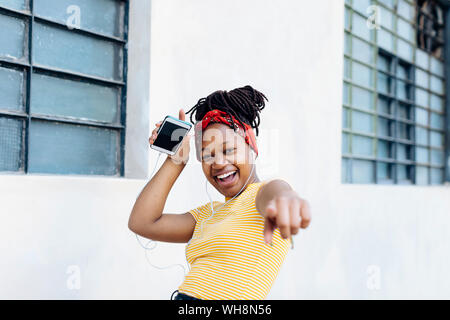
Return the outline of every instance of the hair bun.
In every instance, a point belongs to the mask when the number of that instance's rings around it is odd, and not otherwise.
[[[233,116],[240,121],[248,124],[256,129],[256,135],[258,135],[258,129],[260,122],[260,118],[259,114],[265,106],[265,100],[268,101],[265,95],[249,85],[243,87],[234,89],[228,92],[221,90],[216,91],[206,97],[199,100],[196,105],[186,112],[186,114],[191,113],[190,118],[191,122],[194,123],[193,118],[194,112],[196,121],[200,121],[207,112],[214,109],[218,109],[227,113],[228,114]]]

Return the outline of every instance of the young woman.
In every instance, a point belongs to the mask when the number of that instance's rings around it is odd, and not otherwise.
[[[216,201],[202,205],[183,214],[170,214],[163,211],[168,194],[189,159],[189,136],[185,137],[179,150],[174,156],[168,156],[159,170],[143,189],[132,210],[128,226],[136,234],[157,241],[187,243],[186,256],[191,268],[177,291],[176,299],[265,299],[280,269],[292,240],[291,236],[297,234],[299,228],[307,228],[311,219],[309,205],[283,180],[260,181],[256,173],[254,160],[258,153],[254,131],[258,136],[259,113],[264,107],[266,98],[262,93],[248,86],[228,91],[217,91],[202,99],[189,111],[191,123],[194,115],[197,122],[194,128],[197,159],[201,161],[203,172],[206,178],[225,198],[224,202]],[[151,145],[156,138],[158,122],[149,140]],[[178,119],[185,120],[185,112],[180,110]]]

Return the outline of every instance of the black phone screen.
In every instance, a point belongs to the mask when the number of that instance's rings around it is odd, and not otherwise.
[[[153,144],[153,145],[158,147],[169,151],[174,152],[183,139],[189,129],[182,127],[170,122],[166,121],[162,126],[159,131],[156,139]]]

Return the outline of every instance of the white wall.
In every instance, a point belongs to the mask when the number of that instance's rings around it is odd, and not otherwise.
[[[434,187],[360,185],[340,185],[340,174],[343,29],[343,1],[193,0],[153,0],[146,19],[151,19],[151,37],[141,38],[143,21],[137,16],[149,8],[143,0],[133,0],[131,22],[135,31],[129,50],[136,50],[137,42],[151,40],[149,115],[150,127],[168,113],[176,115],[179,107],[189,108],[199,99],[218,89],[230,89],[249,84],[267,95],[270,101],[262,114],[258,174],[263,178],[282,177],[292,184],[301,196],[309,200],[313,210],[313,221],[310,228],[296,236],[295,244],[269,296],[275,299],[344,298],[450,298],[450,279],[446,272],[450,267],[450,190],[448,186]],[[128,178],[124,179],[80,176],[2,175],[0,179],[0,298],[124,298],[167,299],[182,280],[182,269],[156,270],[149,266],[134,236],[127,228],[128,216],[138,194],[147,181]],[[207,201],[202,173],[194,156],[181,175],[168,199],[166,212],[183,212]],[[162,244],[148,255],[152,262],[159,265],[184,262],[184,245]],[[68,290],[67,281],[73,279],[69,265],[80,271],[81,289]],[[153,170],[156,153],[150,152],[148,170]],[[139,90],[133,90],[134,100],[139,101]],[[135,59],[128,62],[137,70]],[[216,199],[223,199],[209,188]]]

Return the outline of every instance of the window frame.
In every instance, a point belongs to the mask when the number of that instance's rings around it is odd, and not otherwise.
[[[445,87],[445,91],[447,94],[447,99],[445,99],[445,110],[446,114],[445,125],[445,157],[444,161],[445,163],[444,183],[450,184],[450,98],[448,93],[450,92],[450,19],[450,6],[449,2],[440,1],[444,9],[444,61],[446,62],[444,65]]]
[[[404,61],[412,66],[412,84],[410,89],[413,93],[408,104],[413,107],[413,114],[410,120],[413,130],[411,139],[412,153],[409,166],[411,183],[406,184],[421,186],[417,181],[416,169],[421,165],[416,162],[416,145],[419,144],[415,136],[416,120],[414,111],[417,107],[414,88],[418,87],[415,77],[416,64],[415,59],[409,61],[398,54],[398,40],[409,43],[414,51],[421,48],[394,31],[398,19],[411,24],[411,22],[400,16],[392,20],[392,30],[379,26],[393,37],[392,48],[397,48],[396,54],[391,53],[379,45],[377,37],[374,32],[366,39],[354,33],[352,28],[353,14],[368,17],[368,15],[355,9],[351,0],[347,0],[344,5],[345,9],[344,28],[345,42],[350,54],[344,49],[344,74],[343,81],[345,93],[349,98],[343,99],[342,106],[343,119],[349,127],[343,125],[341,131],[342,142],[344,147],[344,133],[349,144],[341,149],[341,168],[346,171],[341,172],[341,184],[357,184],[352,176],[353,159],[372,161],[372,175],[371,182],[364,182],[371,184],[390,184],[403,185],[398,181],[397,164],[403,164],[401,160],[397,160],[397,147],[395,146],[390,161],[385,161],[379,158],[377,151],[379,140],[385,138],[380,138],[377,129],[377,121],[380,113],[375,104],[379,95],[387,96],[377,91],[377,84],[373,83],[370,88],[354,83],[354,79],[347,79],[347,73],[352,73],[352,67],[347,65],[347,61],[352,64],[355,59],[352,49],[353,38],[358,39],[371,46],[371,53],[375,57],[370,64],[362,62],[356,58],[357,62],[371,68],[373,81],[377,79],[376,73],[378,72],[377,62],[380,52],[385,53],[398,63]],[[444,77],[445,85],[444,93],[438,97],[444,97],[444,128],[438,131],[444,134],[445,143],[440,149],[444,154],[444,163],[438,166],[434,166],[430,157],[425,165],[428,170],[428,181],[426,186],[448,184],[450,179],[450,97],[446,94],[450,89],[450,33],[448,19],[450,19],[450,2],[439,1],[442,6],[444,17],[444,40],[445,44],[442,58],[444,62]],[[353,131],[351,113],[355,110],[364,112],[373,116],[373,133],[361,134],[373,139],[372,143],[373,155],[369,156],[354,155],[352,151],[351,137],[361,133]],[[353,86],[371,91],[371,101],[373,108],[362,109],[352,106],[351,91]],[[390,163],[395,165],[391,168],[392,182],[384,180],[380,181],[377,172],[377,168],[380,161],[384,163]],[[397,145],[400,138],[398,134],[398,96],[388,98],[393,99],[395,112],[392,116],[395,123],[393,144]],[[444,171],[442,184],[432,183],[432,171],[434,167]],[[396,0],[392,10],[378,1],[374,3],[391,12],[399,5]],[[427,148],[431,158],[432,147],[429,142]],[[415,32],[413,37],[415,41],[418,26],[413,25]],[[426,108],[431,119],[431,105]],[[430,133],[430,119],[425,129]],[[430,88],[424,89],[430,94]],[[395,73],[393,81],[397,82]],[[414,1],[413,6],[418,5]],[[427,69],[429,76],[431,71]]]
[[[44,17],[35,14],[33,8],[34,0],[27,1],[29,7],[27,11],[17,10],[0,6],[0,14],[17,18],[27,21],[24,33],[25,59],[21,61],[16,59],[0,58],[0,67],[23,71],[25,84],[23,92],[24,110],[0,110],[0,114],[2,117],[22,120],[24,124],[22,128],[22,139],[19,170],[15,171],[3,171],[7,173],[29,174],[28,170],[29,130],[32,119],[57,123],[73,124],[114,130],[119,132],[116,162],[116,175],[106,175],[108,176],[125,177],[125,152],[126,126],[128,58],[129,17],[130,5],[128,0],[113,0],[123,3],[123,21],[119,21],[122,25],[123,30],[122,37],[113,36],[86,29],[76,28],[69,30],[66,24]],[[33,64],[33,29],[35,22],[55,28],[83,35],[93,39],[97,39],[120,45],[122,50],[122,61],[121,80],[108,79],[83,73]],[[53,76],[59,79],[65,79],[115,88],[119,89],[118,102],[119,107],[118,114],[120,120],[117,124],[93,120],[78,119],[61,116],[52,115],[30,114],[31,105],[32,77],[35,70],[40,74]],[[54,175],[68,175],[56,173]]]

